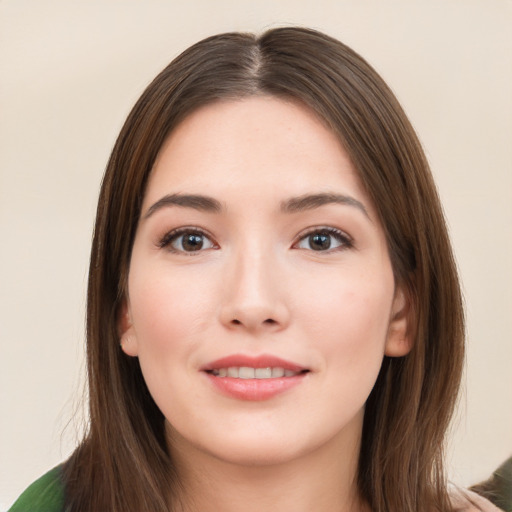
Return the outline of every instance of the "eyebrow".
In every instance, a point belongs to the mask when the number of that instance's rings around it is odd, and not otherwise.
[[[338,204],[350,206],[357,208],[368,218],[370,218],[365,206],[358,200],[350,196],[332,193],[319,193],[317,194],[307,194],[300,196],[291,198],[285,201],[281,202],[281,211],[284,213],[297,213],[318,208],[325,205],[334,204]],[[152,205],[144,215],[145,220],[157,211],[165,207],[175,206],[194,209],[200,211],[211,213],[219,213],[223,210],[223,206],[218,200],[208,196],[192,194],[182,194],[177,193],[164,196]]]
[[[171,194],[163,197],[153,204],[148,210],[144,216],[144,219],[146,219],[162,208],[172,206],[176,206],[195,209],[201,211],[213,213],[219,213],[222,209],[221,203],[216,199],[203,195],[181,194]]]
[[[369,219],[370,219],[369,215],[364,205],[356,199],[350,196],[332,193],[321,193],[317,194],[308,194],[286,200],[281,203],[281,211],[288,213],[295,213],[318,208],[325,205],[332,204],[340,204],[354,207],[358,209]]]

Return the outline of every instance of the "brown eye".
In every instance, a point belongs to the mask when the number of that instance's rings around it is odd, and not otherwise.
[[[323,233],[319,233],[308,236],[308,243],[312,250],[328,250],[331,246],[331,235]]]
[[[333,228],[328,229],[324,228],[309,232],[309,233],[302,237],[296,245],[297,248],[310,250],[318,252],[333,250],[337,250],[350,247],[352,246],[352,242],[349,236],[344,233],[343,232]]]
[[[192,233],[192,234],[183,235],[177,239],[181,245],[181,249],[187,251],[197,251],[202,249],[204,244],[204,236],[199,234]]]
[[[160,247],[169,249],[174,252],[183,252],[188,253],[199,252],[203,250],[210,249],[215,247],[214,243],[203,233],[199,230],[186,230],[174,231],[165,236],[160,245]]]

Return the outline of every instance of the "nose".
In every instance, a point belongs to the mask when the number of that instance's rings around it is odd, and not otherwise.
[[[259,253],[245,254],[236,255],[228,266],[226,279],[224,283],[220,313],[220,322],[229,329],[245,330],[254,334],[266,332],[274,332],[284,329],[289,324],[290,313],[285,296],[286,292],[284,282],[278,271],[275,259],[270,256]]]

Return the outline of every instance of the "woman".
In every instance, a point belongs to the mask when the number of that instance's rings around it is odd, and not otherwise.
[[[203,40],[180,55],[150,84],[127,119],[109,160],[100,195],[90,266],[87,323],[90,418],[89,433],[68,461],[21,498],[36,510],[32,496],[52,496],[60,511],[195,511],[248,509],[386,511],[470,510],[474,506],[464,495],[452,496],[447,490],[442,458],[443,441],[457,395],[463,358],[463,314],[456,270],[439,201],[423,152],[410,123],[385,83],[363,59],[335,39],[307,29],[280,28],[261,35],[226,34]]]

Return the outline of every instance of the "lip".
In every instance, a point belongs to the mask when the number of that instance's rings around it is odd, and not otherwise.
[[[309,373],[309,369],[293,362],[270,355],[249,356],[238,354],[218,359],[207,364],[200,368],[213,387],[222,394],[235,399],[250,401],[261,401],[270,399],[301,384]],[[264,379],[240,379],[228,377],[216,377],[210,372],[214,369],[243,366],[257,368],[278,367],[300,373],[296,376]]]
[[[309,369],[293,362],[288,361],[275,356],[264,354],[257,356],[251,356],[240,354],[235,354],[222,358],[218,359],[207,364],[200,368],[201,371],[210,371],[215,369],[231,367],[242,367],[242,366],[255,368],[280,367],[296,372],[307,370]]]

